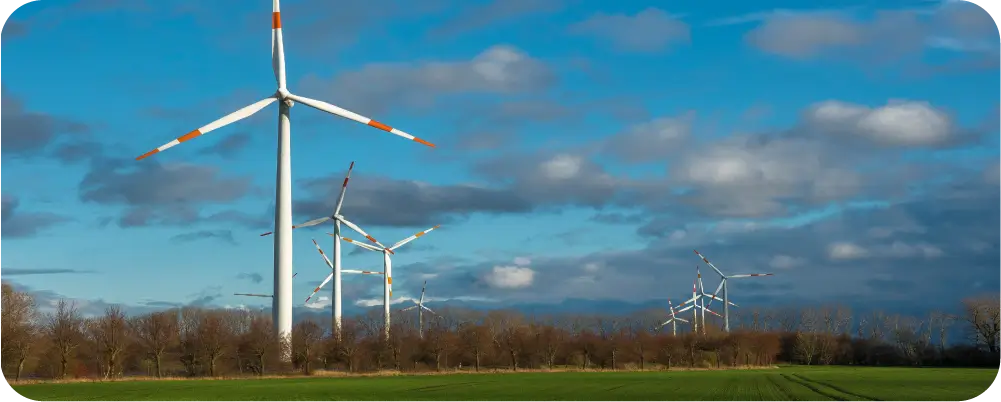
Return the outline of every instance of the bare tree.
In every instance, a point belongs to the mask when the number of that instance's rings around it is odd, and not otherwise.
[[[176,344],[179,327],[178,313],[175,309],[170,311],[155,312],[135,317],[130,320],[130,326],[138,344],[149,358],[153,361],[157,378],[162,376],[162,359],[167,350]]]
[[[37,325],[38,313],[34,299],[30,294],[14,290],[12,286],[2,283],[2,319],[0,319],[1,332],[3,337],[2,348],[2,360],[6,366],[13,364],[14,377],[15,381],[19,381],[26,361],[30,354],[38,331]],[[9,367],[4,367],[4,373],[9,372]]]
[[[253,370],[260,375],[264,375],[266,359],[269,355],[279,352],[279,339],[273,330],[273,325],[270,317],[262,314],[257,314],[252,317],[248,327],[242,335],[242,345],[254,360],[252,367]]]
[[[320,342],[323,338],[324,332],[322,328],[314,322],[309,320],[299,321],[292,329],[291,343],[294,359],[298,363],[304,374],[311,374],[311,362],[316,359],[316,353]]]
[[[1001,317],[998,316],[1001,311],[999,298],[997,294],[993,295],[974,297],[963,300],[963,304],[965,312],[965,317],[973,334],[976,344],[980,345],[987,349],[991,354],[995,354],[999,353],[999,334],[1001,334]]]
[[[462,347],[470,352],[474,359],[474,365],[475,371],[479,372],[481,365],[481,360],[484,354],[488,353],[493,345],[490,329],[487,326],[473,322],[465,322],[460,329],[460,340]]]
[[[90,328],[95,345],[98,349],[98,355],[101,360],[104,371],[103,378],[109,378],[120,371],[120,363],[129,340],[128,326],[126,317],[120,306],[113,305],[106,308],[104,315],[93,322]]]
[[[83,337],[83,322],[76,308],[75,303],[60,299],[57,304],[55,313],[48,315],[44,330],[59,357],[59,378],[66,378],[68,365]]]

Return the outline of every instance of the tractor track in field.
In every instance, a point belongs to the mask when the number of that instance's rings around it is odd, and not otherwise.
[[[770,374],[766,376],[767,380],[773,385],[789,400],[796,400],[796,398],[791,394],[789,392],[785,387],[778,383],[775,379],[775,375]]]
[[[826,392],[818,387],[813,383],[802,380],[797,377],[793,376],[795,375],[780,374],[785,378],[790,381],[806,387],[812,391],[818,394],[835,400],[842,401],[846,401],[847,399],[841,396],[832,393]]]
[[[819,384],[828,387],[844,394],[850,395],[858,398],[870,401],[879,401],[879,399],[868,396],[867,395],[859,394],[831,384],[827,382],[810,379],[799,374],[792,374],[795,376],[803,380],[804,381]]]
[[[424,391],[440,389],[463,385],[470,385],[493,382],[491,381],[477,381],[475,382],[471,382],[453,383],[433,385],[415,388],[406,389],[406,391]]]

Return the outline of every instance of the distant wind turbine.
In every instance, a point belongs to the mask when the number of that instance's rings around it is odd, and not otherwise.
[[[729,306],[733,304],[729,302],[727,284],[727,279],[750,277],[773,276],[773,273],[755,274],[725,275],[704,256],[696,250],[693,251],[721,277],[721,282],[711,298],[716,299],[715,295],[722,289],[723,293],[724,319],[724,329],[727,333],[730,331],[729,324]]]
[[[385,278],[384,285],[384,336],[387,341],[389,339],[390,323],[390,309],[392,293],[392,263],[390,255],[395,254],[394,250],[440,227],[440,224],[418,233],[400,241],[388,248],[384,247],[380,249],[374,246],[341,236],[341,239],[355,245],[370,251],[383,252]],[[328,233],[328,235],[337,236],[334,234]]]

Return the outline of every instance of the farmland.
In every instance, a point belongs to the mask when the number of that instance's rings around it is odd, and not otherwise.
[[[128,381],[25,385],[14,387],[21,395],[35,400],[968,400],[984,392],[994,381],[998,370],[988,369],[804,367],[791,366],[772,369],[703,371],[593,372],[413,375],[363,377],[227,380]]]

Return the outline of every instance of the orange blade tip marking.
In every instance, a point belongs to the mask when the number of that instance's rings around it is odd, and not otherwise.
[[[417,142],[433,148],[437,147],[434,144],[424,140],[417,137],[416,138],[415,136],[413,140]]]
[[[380,122],[371,119],[368,125],[385,131],[390,132],[392,131],[392,127],[389,126]]]
[[[371,236],[366,236],[366,238],[374,243],[377,243],[377,240]]]
[[[179,143],[180,142],[184,142],[198,136],[202,134],[199,130],[194,130],[178,138]]]
[[[159,152],[159,149],[154,149],[136,158],[137,161],[140,160],[144,159],[155,154]]]
[[[281,24],[280,12],[273,12],[272,19],[272,28],[275,29],[279,29],[282,27]]]

